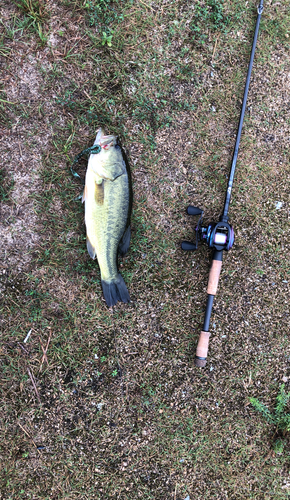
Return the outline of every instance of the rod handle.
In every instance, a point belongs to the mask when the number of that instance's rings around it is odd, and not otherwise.
[[[202,331],[200,334],[198,343],[196,351],[196,355],[195,360],[194,362],[196,366],[201,367],[202,367],[206,366],[208,349],[209,345],[210,332],[208,332]]]
[[[222,265],[222,261],[218,260],[213,260],[212,263],[209,275],[209,278],[207,290],[207,294],[212,295],[216,295],[217,291],[219,278],[221,270]]]

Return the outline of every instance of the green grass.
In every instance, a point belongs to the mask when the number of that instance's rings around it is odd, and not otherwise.
[[[14,184],[14,183],[13,179],[11,175],[7,174],[6,169],[2,168],[0,170],[0,202],[6,202],[9,200],[11,191],[12,191]]]
[[[28,29],[37,34],[41,42],[41,44],[45,44],[47,40],[47,36],[44,30],[44,23],[47,16],[47,12],[45,7],[45,3],[40,0],[13,0],[15,4],[18,8],[23,14],[22,20],[18,19],[16,23],[18,30]]]

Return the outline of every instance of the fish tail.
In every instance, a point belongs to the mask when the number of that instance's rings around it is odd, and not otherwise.
[[[123,278],[122,278],[121,274],[118,274],[118,278],[113,280],[107,281],[101,280],[104,297],[108,306],[109,307],[113,306],[119,301],[126,303],[130,302],[130,297],[125,283]]]

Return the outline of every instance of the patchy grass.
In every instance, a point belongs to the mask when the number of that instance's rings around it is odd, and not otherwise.
[[[9,197],[9,195],[12,189],[14,184],[13,179],[9,178],[9,176],[4,168],[3,168],[1,169],[0,170],[0,201],[3,202],[8,201]]]
[[[224,263],[212,317],[209,363],[203,371],[193,366],[195,348],[203,320],[210,255],[204,246],[195,254],[182,253],[179,242],[193,237],[194,221],[184,213],[188,203],[204,208],[206,223],[218,217],[222,209],[255,24],[255,2],[207,0],[203,2],[84,1],[40,2],[18,0],[1,6],[0,63],[4,69],[0,95],[1,129],[1,251],[0,288],[3,298],[0,308],[1,335],[1,495],[3,499],[177,499],[285,499],[289,497],[289,444],[287,436],[277,445],[274,430],[249,404],[254,397],[266,408],[272,408],[282,379],[289,393],[289,123],[289,28],[286,20],[290,3],[265,5],[252,77],[229,217],[236,231],[236,243]],[[83,185],[71,176],[69,168],[76,154],[92,144],[97,127],[119,135],[131,164],[134,198],[130,252],[119,264],[132,299],[129,305],[119,304],[109,312],[102,297],[98,265],[87,256],[82,204],[75,200]],[[86,160],[77,165],[80,176],[85,177]]]

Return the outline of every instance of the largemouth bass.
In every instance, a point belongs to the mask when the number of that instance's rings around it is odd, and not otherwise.
[[[131,233],[130,229],[131,189],[128,164],[121,148],[118,144],[116,136],[104,135],[103,129],[99,129],[93,146],[98,145],[102,148],[99,153],[90,155],[86,174],[83,198],[85,205],[85,219],[87,239],[87,250],[92,259],[97,258],[101,273],[101,280],[104,297],[108,306],[113,306],[119,301],[127,303],[130,299],[128,291],[117,265],[118,252],[122,255],[126,254],[129,248]]]

